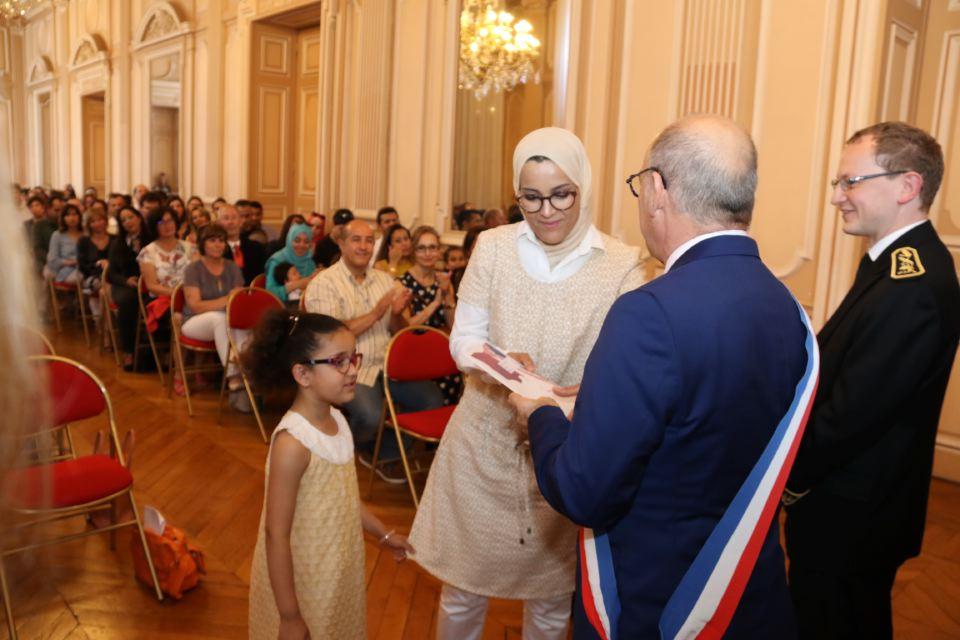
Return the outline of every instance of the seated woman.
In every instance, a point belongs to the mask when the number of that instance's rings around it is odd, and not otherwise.
[[[77,257],[77,242],[83,234],[80,209],[72,204],[66,204],[60,212],[59,229],[54,231],[50,239],[44,276],[57,282],[77,282],[80,278]]]
[[[398,278],[404,275],[413,264],[412,255],[412,245],[409,232],[403,225],[397,224],[390,227],[384,235],[384,240],[376,257],[375,268],[387,272],[393,277]]]
[[[126,204],[119,212],[119,234],[108,250],[108,278],[112,300],[117,306],[117,326],[125,371],[132,371],[133,355],[138,314],[138,306],[136,289],[140,272],[140,266],[137,258],[142,248],[148,244],[151,238],[147,225],[139,211],[132,206]]]
[[[265,264],[266,288],[275,295],[286,305],[290,300],[290,293],[296,291],[303,292],[317,270],[312,258],[312,228],[305,224],[295,224],[290,227],[285,247],[271,255]],[[276,278],[276,265],[286,262],[295,267],[302,277],[284,282]]]
[[[77,243],[77,257],[79,270],[81,274],[83,290],[93,293],[99,292],[103,270],[108,263],[110,246],[114,239],[107,233],[108,217],[102,207],[93,206],[88,213],[86,224],[87,235],[81,237]],[[95,320],[99,321],[101,308],[99,296],[90,296],[89,303],[91,313]]]
[[[414,264],[399,280],[402,285],[411,291],[412,295],[410,305],[402,312],[408,325],[423,325],[448,331],[452,330],[456,305],[456,297],[450,278],[450,273],[435,270],[441,255],[440,241],[438,232],[430,226],[421,226],[414,231],[412,242],[414,249]],[[462,388],[462,380],[460,375],[454,375],[435,380],[444,395],[445,404],[455,404],[459,399]]]
[[[269,241],[266,246],[266,255],[272,255],[278,251],[282,250],[286,245],[286,240],[292,225],[299,224],[306,224],[306,218],[301,214],[295,213],[286,217],[282,224],[280,234],[277,239]]]
[[[231,392],[240,390],[242,386],[235,363],[227,363],[229,347],[225,309],[230,293],[244,286],[242,270],[232,261],[224,258],[227,241],[227,231],[220,225],[214,222],[203,229],[198,247],[200,258],[187,266],[183,279],[183,290],[185,302],[181,330],[184,336],[197,340],[212,341],[216,344],[217,352],[221,362],[225,367]],[[235,331],[233,338],[238,347],[244,343],[248,331]],[[176,393],[182,393],[182,383],[175,375],[174,382]],[[231,405],[235,406],[235,394],[231,393]]]
[[[150,295],[158,304],[149,303],[147,311],[147,326],[154,330],[154,326],[166,327],[169,314],[169,299],[175,287],[182,282],[186,267],[197,257],[194,245],[176,237],[180,221],[175,210],[165,206],[152,212],[148,220],[148,226],[151,232],[156,234],[156,239],[141,250],[138,260],[145,283]]]

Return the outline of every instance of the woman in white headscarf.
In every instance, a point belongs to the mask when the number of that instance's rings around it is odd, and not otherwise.
[[[450,350],[462,368],[469,369],[466,356],[486,341],[505,349],[541,375],[563,386],[579,385],[585,364],[609,308],[618,296],[643,284],[637,251],[598,231],[591,220],[591,169],[582,142],[568,130],[544,127],[527,134],[515,149],[513,187],[525,221],[481,233],[460,287]],[[468,375],[465,393],[447,428],[433,464],[411,534],[419,563],[443,582],[437,638],[462,640],[481,637],[488,597],[524,599],[524,638],[565,638],[574,588],[576,527],[549,507],[537,489],[528,447],[512,425],[507,389],[477,375]]]

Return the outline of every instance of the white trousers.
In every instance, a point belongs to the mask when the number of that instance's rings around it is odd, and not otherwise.
[[[211,341],[215,343],[220,361],[227,367],[227,377],[239,374],[235,362],[227,363],[229,344],[225,312],[221,311],[209,311],[189,317],[183,324],[181,330],[186,337],[197,340]],[[235,329],[232,333],[234,342],[241,350],[249,337],[251,331]]]
[[[445,583],[441,591],[436,640],[479,640],[481,637],[489,598],[461,590]],[[556,597],[558,598],[525,600],[523,610],[523,640],[565,640],[571,613],[572,594]]]

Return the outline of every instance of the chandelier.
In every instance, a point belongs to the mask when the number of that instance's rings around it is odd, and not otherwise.
[[[473,92],[476,99],[481,100],[491,91],[509,91],[517,85],[541,80],[535,64],[539,54],[540,41],[532,35],[533,27],[527,20],[515,21],[514,15],[499,9],[499,0],[464,0],[464,6],[460,18],[460,46],[459,87]]]
[[[0,0],[0,17],[7,21],[11,21],[23,18],[32,7],[40,2],[40,0]]]

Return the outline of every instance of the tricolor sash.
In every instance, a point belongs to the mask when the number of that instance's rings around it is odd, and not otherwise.
[[[769,443],[670,598],[660,618],[659,627],[663,640],[720,639],[726,631],[749,579],[779,503],[811,410],[819,376],[819,352],[815,334],[803,308],[797,303],[801,318],[807,330],[805,342],[807,364],[788,411],[780,421]],[[579,538],[581,591],[586,617],[602,640],[616,640],[620,609],[609,542],[606,533],[583,528]]]

